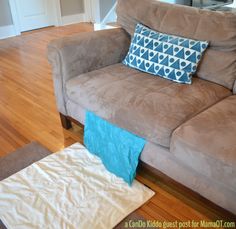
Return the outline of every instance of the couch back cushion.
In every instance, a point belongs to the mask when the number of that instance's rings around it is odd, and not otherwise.
[[[118,22],[131,36],[134,34],[136,24],[140,22],[150,28],[161,32],[198,40],[206,40],[210,42],[210,45],[203,58],[196,73],[198,77],[224,86],[231,90],[233,89],[234,82],[236,79],[236,14],[228,12],[218,12],[205,10],[173,4],[164,3],[156,0],[118,0],[117,10]]]

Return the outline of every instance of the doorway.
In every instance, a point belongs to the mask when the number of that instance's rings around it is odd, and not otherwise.
[[[91,17],[91,7],[90,0],[31,0],[9,0],[12,16],[13,22],[15,29],[15,34],[19,35],[23,32],[50,26],[60,26],[68,24],[78,23],[81,22],[90,21]],[[63,15],[65,5],[65,1],[67,8],[73,8],[73,4],[82,4],[78,2],[82,2],[83,7],[83,11],[76,13],[72,12],[72,15]]]
[[[20,35],[22,31],[23,32],[41,28],[58,24],[57,15],[57,11],[58,7],[57,4],[57,0],[29,0],[31,1],[25,0],[9,0],[9,2],[11,10],[13,22],[15,29],[16,35]]]

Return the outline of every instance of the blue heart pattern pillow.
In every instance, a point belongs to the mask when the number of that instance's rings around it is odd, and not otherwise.
[[[202,57],[208,45],[208,41],[199,41],[182,37],[160,33],[150,29],[142,24],[137,24],[133,38],[127,55],[123,62],[123,64],[136,69],[180,83],[191,84],[192,75],[196,72],[198,64]]]

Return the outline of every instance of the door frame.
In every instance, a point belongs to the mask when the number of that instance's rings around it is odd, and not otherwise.
[[[78,19],[77,15],[71,15],[72,20],[71,23],[65,22],[66,21],[62,19],[65,18],[61,16],[61,7],[60,0],[49,0],[52,1],[53,7],[53,22],[54,26],[62,26],[68,24],[76,23]],[[21,32],[19,20],[19,16],[16,5],[16,0],[9,0],[9,4],[12,16],[13,24],[16,36],[21,34]],[[93,7],[92,1],[95,1],[93,0],[84,0],[84,9],[85,13],[84,14],[83,21],[92,21],[93,19]],[[80,20],[82,18],[80,17],[79,17]]]
[[[90,4],[91,17],[91,21],[94,23],[99,23],[101,22],[100,7],[100,0],[88,0],[88,1]]]

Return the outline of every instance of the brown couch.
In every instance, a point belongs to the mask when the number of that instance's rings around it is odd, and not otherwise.
[[[236,95],[232,94],[236,92],[236,14],[230,13],[214,12],[181,6],[167,4],[152,0],[119,0],[117,8],[118,20],[121,28],[80,34],[75,36],[54,41],[49,45],[49,59],[53,67],[54,83],[58,109],[61,114],[64,127],[69,127],[68,116],[83,124],[86,110],[92,111],[103,118],[144,138],[148,141],[141,156],[141,160],[212,201],[230,211],[236,213],[236,194]],[[191,85],[182,85],[129,68],[121,64],[129,48],[130,40],[137,22],[140,22],[153,29],[162,32],[197,39],[210,41],[210,46],[206,52]]]

